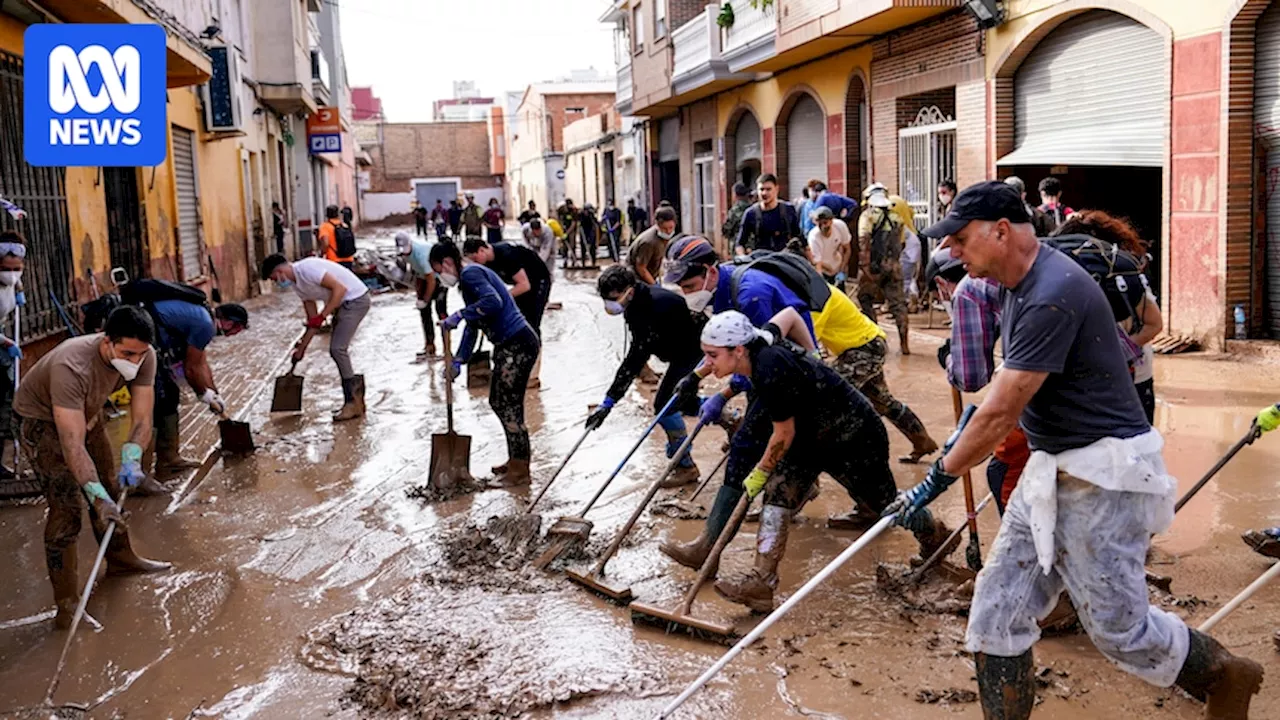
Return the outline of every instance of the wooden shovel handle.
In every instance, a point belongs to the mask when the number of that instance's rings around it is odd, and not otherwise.
[[[977,533],[975,510],[975,500],[972,480],[970,471],[966,470],[963,476],[964,491],[968,525],[971,532]],[[951,394],[955,418],[958,423],[964,411],[962,396],[958,388],[951,386]]]
[[[744,491],[728,522],[722,530],[713,547],[700,569],[697,577],[683,599],[678,611],[678,615],[686,615],[690,613],[692,604],[703,586],[710,577],[712,568],[718,566],[721,555],[736,532],[746,515],[751,502],[751,497]]]
[[[443,338],[446,379],[445,388],[447,419],[447,430],[449,434],[453,434],[454,430],[452,378],[450,376],[452,369],[452,355],[450,329],[442,325],[441,329]]]

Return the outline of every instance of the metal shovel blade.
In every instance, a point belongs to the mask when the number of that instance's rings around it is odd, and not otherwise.
[[[276,378],[271,408],[271,412],[302,412],[302,402],[303,376],[290,373]]]
[[[449,490],[455,487],[461,482],[470,482],[472,478],[469,468],[471,437],[453,432],[432,435],[432,448],[428,478],[429,485],[439,490]]]
[[[231,420],[220,420],[219,425],[221,440],[221,446],[224,453],[241,455],[251,453],[256,449],[249,423]]]
[[[474,353],[467,366],[467,385],[468,389],[488,387],[492,373],[490,351],[482,350]]]

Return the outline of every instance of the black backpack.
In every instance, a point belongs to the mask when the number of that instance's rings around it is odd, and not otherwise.
[[[812,312],[821,312],[831,297],[831,289],[824,278],[805,259],[793,253],[784,251],[774,252],[761,250],[755,252],[741,260],[734,260],[735,267],[731,279],[731,291],[733,307],[738,310],[738,296],[742,277],[748,269],[760,270],[781,280],[783,284],[807,304]]]
[[[338,257],[343,259],[354,257],[356,250],[356,239],[354,233],[348,224],[344,224],[334,226],[334,234],[335,250]]]
[[[870,258],[870,264],[869,271],[873,274],[880,274],[883,270],[883,264],[888,260],[899,257],[901,253],[900,243],[896,242],[896,227],[890,218],[890,210],[886,208],[881,211],[881,217],[872,229],[869,252]]]
[[[1132,319],[1131,334],[1142,328],[1141,314],[1138,310],[1148,291],[1149,281],[1141,270],[1142,263],[1141,259],[1111,243],[1084,234],[1068,234],[1044,239],[1046,243],[1070,257],[1085,270],[1102,287],[1117,322]]]
[[[188,284],[160,279],[149,278],[134,280],[119,287],[121,301],[125,304],[138,306],[147,311],[158,329],[164,329],[171,343],[183,343],[182,335],[167,325],[155,308],[155,303],[162,301],[180,301],[201,307],[210,312],[207,295],[201,290]],[[158,341],[154,346],[168,365],[181,361],[185,352],[185,346],[165,348]]]

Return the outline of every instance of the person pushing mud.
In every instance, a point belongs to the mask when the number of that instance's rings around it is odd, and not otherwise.
[[[643,282],[630,267],[615,264],[605,269],[598,278],[597,286],[606,314],[623,315],[631,337],[630,347],[601,403],[588,417],[585,427],[595,430],[599,428],[652,355],[670,364],[654,396],[654,411],[659,412],[667,405],[680,380],[690,375],[701,360],[702,353],[698,343],[698,328],[682,297],[666,289]],[[683,415],[697,415],[699,404],[695,383],[680,384],[680,397],[670,411],[658,420],[667,435],[666,457],[671,458],[688,437]],[[686,453],[661,487],[668,488],[677,487],[696,481],[700,474],[690,454]]]
[[[151,572],[169,569],[170,564],[143,558],[134,551],[117,502],[123,489],[136,487],[145,477],[141,466],[143,449],[151,440],[156,368],[155,327],[146,312],[136,306],[120,306],[108,316],[103,332],[65,340],[38,361],[24,378],[12,407],[22,450],[31,459],[35,475],[44,491],[48,509],[44,535],[46,564],[57,608],[55,627],[68,628],[80,599],[76,544],[81,530],[83,499],[87,502],[93,533],[100,541],[112,521],[117,525],[105,556],[109,570]],[[119,471],[115,468],[102,410],[110,395],[127,385],[131,396],[131,429],[121,449]]]
[[[966,471],[982,462],[1017,423],[1022,425],[1033,453],[1011,498],[993,547],[977,580],[965,645],[974,655],[979,695],[986,718],[1028,719],[1036,701],[1032,647],[1041,635],[1037,622],[1052,610],[1064,588],[1078,609],[1083,626],[1098,650],[1123,669],[1160,688],[1176,685],[1207,704],[1205,716],[1222,720],[1244,720],[1264,677],[1261,665],[1232,654],[1210,636],[1188,628],[1181,618],[1150,605],[1143,564],[1153,536],[1172,523],[1176,482],[1164,469],[1162,435],[1149,425],[1126,366],[1110,304],[1101,287],[1068,256],[1039,242],[1018,192],[1001,181],[974,184],[957,197],[948,215],[924,234],[947,239],[952,256],[965,263],[971,276],[992,278],[1008,289],[1002,301],[1001,328],[1004,366],[953,447],[929,469],[923,482],[899,496],[892,508],[901,524],[908,525]]]
[[[508,460],[493,468],[492,484],[505,487],[529,484],[531,451],[528,431],[525,421],[525,396],[531,372],[540,353],[540,340],[523,315],[500,277],[484,265],[473,263],[463,267],[460,250],[453,243],[438,243],[431,250],[430,265],[446,287],[460,286],[466,306],[441,321],[442,328],[453,330],[466,321],[467,325],[452,364],[444,370],[446,381],[451,382],[461,373],[461,367],[470,359],[481,330],[493,345],[493,367],[489,391],[489,403],[502,425],[508,449]]]

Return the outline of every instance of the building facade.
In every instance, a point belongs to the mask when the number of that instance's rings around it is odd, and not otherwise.
[[[495,157],[490,144],[491,122],[385,123],[369,121],[360,124],[359,136],[376,140],[366,149],[370,158],[368,190],[364,194],[365,217],[372,221],[408,215],[418,204],[433,208],[437,198],[446,204],[467,192],[474,193],[477,203],[483,206],[493,197],[505,203],[504,177],[493,170]]]
[[[537,83],[527,87],[516,109],[513,126],[509,133],[509,150],[507,154],[507,186],[509,190],[509,211],[516,215],[531,200],[536,202],[544,216],[565,200],[567,171],[564,161],[564,129],[569,124],[587,117],[610,111],[615,105],[614,83],[608,81]]]
[[[674,0],[618,0],[601,19],[617,30],[618,109],[647,119],[648,205],[665,199],[678,207],[684,229],[716,238],[735,181],[751,182],[762,172],[775,173],[785,198],[797,198],[804,183],[816,178],[856,199],[871,181],[881,181],[914,205],[920,226],[936,219],[938,182],[951,179],[961,186],[1014,173],[1025,180],[1034,203],[1038,181],[1051,176],[1063,182],[1065,203],[1076,209],[1102,209],[1128,217],[1152,246],[1150,277],[1171,331],[1194,336],[1211,350],[1224,347],[1237,305],[1245,312],[1250,337],[1280,339],[1280,241],[1271,243],[1269,228],[1280,228],[1280,201],[1272,202],[1280,118],[1280,10],[1269,0],[1208,0],[1198,3],[1170,3],[1159,0],[1010,0],[1004,3],[945,0],[777,0],[758,9],[748,0],[701,6]],[[982,8],[996,11],[989,23]]]

